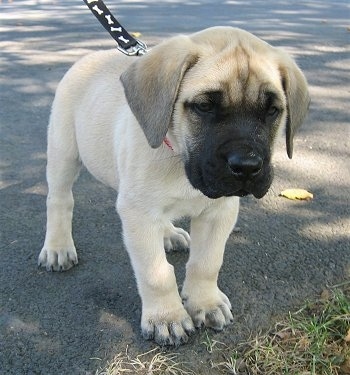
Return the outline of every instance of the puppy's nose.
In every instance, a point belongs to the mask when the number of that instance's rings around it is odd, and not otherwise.
[[[239,180],[246,181],[255,177],[259,174],[262,168],[263,164],[263,159],[259,156],[253,153],[245,154],[247,153],[236,153],[229,154],[228,159],[228,164],[231,170],[233,175]]]

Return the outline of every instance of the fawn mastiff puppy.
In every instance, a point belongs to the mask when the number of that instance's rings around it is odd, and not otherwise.
[[[83,163],[96,178],[119,191],[116,206],[122,221],[125,244],[133,266],[142,303],[141,327],[144,337],[164,345],[185,343],[193,329],[202,325],[220,330],[232,321],[231,304],[217,284],[226,241],[236,222],[239,206],[239,198],[251,194],[260,199],[267,193],[273,178],[271,159],[274,141],[280,128],[285,129],[288,156],[292,156],[294,133],[301,124],[308,109],[309,96],[305,77],[289,56],[245,31],[229,27],[215,27],[187,36],[175,37],[161,44],[142,57],[128,58],[114,50],[94,53],[82,59],[71,68],[59,84],[53,104],[48,134],[48,153],[47,178],[49,190],[47,200],[47,231],[44,245],[39,256],[39,264],[52,271],[67,270],[79,262],[72,237],[73,184]],[[178,291],[173,268],[167,261],[164,249],[169,250],[176,246],[191,247],[181,297]],[[182,216],[191,217],[191,241],[187,232],[171,223]]]

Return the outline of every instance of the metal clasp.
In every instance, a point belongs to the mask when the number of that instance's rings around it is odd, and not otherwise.
[[[121,52],[128,56],[133,56],[144,55],[147,51],[147,45],[143,42],[139,40],[137,40],[137,44],[126,49],[118,45],[117,44],[117,49]]]

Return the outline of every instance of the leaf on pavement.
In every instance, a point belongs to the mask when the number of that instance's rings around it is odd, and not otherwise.
[[[298,188],[292,188],[290,189],[286,189],[282,191],[279,195],[292,200],[309,200],[313,199],[313,194],[309,192],[306,190]]]

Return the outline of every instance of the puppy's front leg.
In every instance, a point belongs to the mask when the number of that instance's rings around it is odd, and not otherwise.
[[[179,345],[187,341],[189,335],[194,329],[192,320],[184,308],[178,291],[173,266],[168,263],[165,255],[163,239],[165,227],[163,223],[129,204],[122,202],[118,199],[118,212],[122,220],[124,238],[125,244],[131,259],[137,282],[139,292],[142,302],[142,312],[141,327],[143,336],[147,339],[154,339],[159,345]]]
[[[225,198],[206,210],[198,217],[192,219],[191,224],[191,241],[190,256],[186,268],[186,276],[182,292],[185,307],[191,316],[196,327],[204,325],[220,331],[233,320],[229,298],[218,288],[217,284],[218,274],[222,264],[224,251],[226,242],[236,222],[239,208],[239,200],[236,196],[231,198]]]

